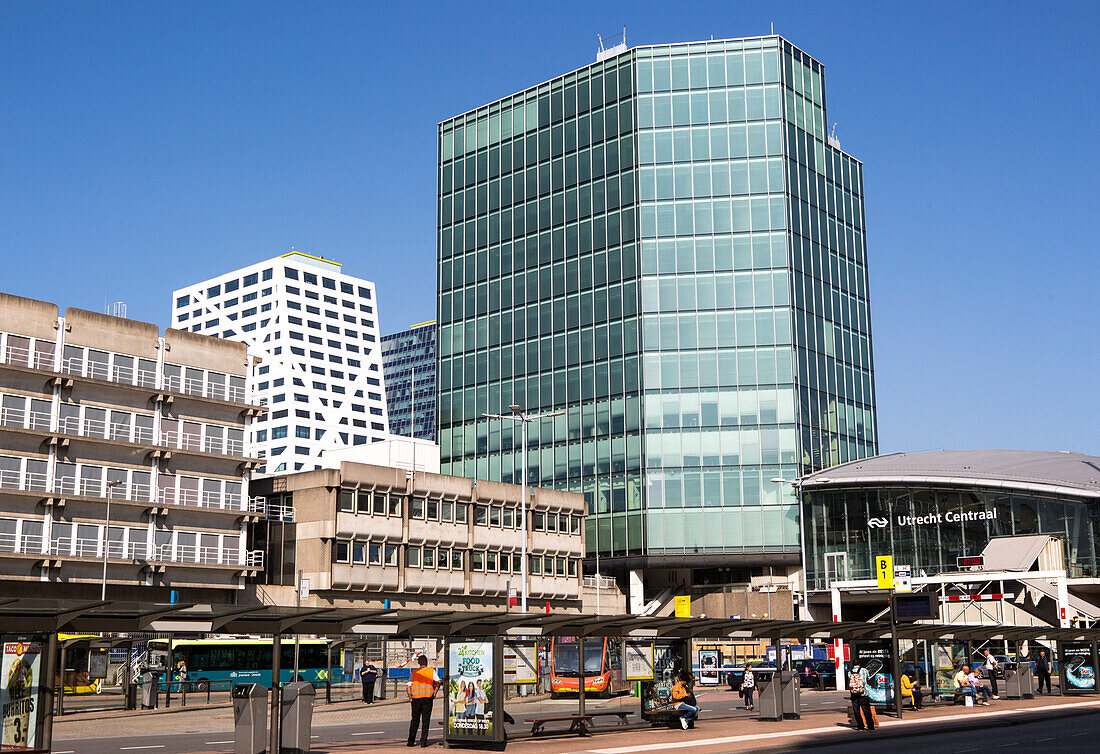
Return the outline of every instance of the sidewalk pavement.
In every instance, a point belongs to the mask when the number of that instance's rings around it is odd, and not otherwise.
[[[830,706],[804,707],[801,719],[776,722],[761,721],[741,709],[720,713],[714,708],[731,697],[716,693],[699,695],[704,712],[694,730],[655,728],[639,723],[624,727],[604,723],[588,738],[559,735],[513,738],[508,746],[532,754],[619,754],[689,750],[703,754],[745,751],[781,751],[818,746],[882,740],[1015,724],[1036,718],[1045,720],[1100,712],[1100,700],[1095,697],[1039,697],[1029,700],[998,700],[991,707],[937,706],[918,711],[905,709],[902,721],[880,714],[881,727],[874,733],[857,732],[848,727],[846,707],[840,692],[817,692],[812,695]],[[161,729],[166,733],[232,731],[232,710],[186,709],[193,714],[145,715],[123,720],[113,719],[110,733],[115,736],[146,735]],[[346,736],[346,726],[407,720],[407,709],[402,700],[389,700],[370,709],[359,702],[344,702],[322,707],[315,713],[315,727],[342,726],[336,736]],[[60,739],[103,736],[102,722],[91,719],[80,720],[65,718],[56,725]],[[316,750],[336,753],[364,751],[361,740],[327,741]],[[372,738],[370,752],[405,750],[403,738],[387,738]],[[433,746],[440,746],[440,726],[433,722]],[[514,736],[529,729],[522,725],[511,728]],[[622,698],[624,702],[637,706],[638,699]]]

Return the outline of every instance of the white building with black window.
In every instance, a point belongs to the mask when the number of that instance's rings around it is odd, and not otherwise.
[[[292,252],[176,290],[173,295],[172,327],[244,343],[254,361],[249,381],[250,401],[269,408],[268,414],[252,426],[248,440],[250,454],[261,459],[260,473],[271,475],[320,469],[325,449],[371,443],[388,437],[388,423],[374,283],[344,274],[339,263],[299,252]]]

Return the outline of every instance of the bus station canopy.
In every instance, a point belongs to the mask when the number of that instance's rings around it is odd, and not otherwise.
[[[442,637],[453,636],[567,636],[647,638],[663,637],[720,640],[841,639],[845,641],[888,638],[892,632],[889,622],[826,622],[569,614],[521,613],[517,611],[447,611],[313,607],[298,608],[261,605],[210,605],[166,604],[102,601],[21,599],[0,601],[0,626],[7,632],[125,633],[147,631],[188,633],[354,635],[378,638]],[[1019,640],[1100,641],[1100,629],[925,623],[901,623],[897,628],[898,638],[932,640]]]

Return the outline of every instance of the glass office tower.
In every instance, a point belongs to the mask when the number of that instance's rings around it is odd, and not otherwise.
[[[771,482],[877,452],[861,167],[827,133],[822,65],[778,37],[635,48],[442,123],[439,129],[439,432],[444,473],[514,481],[519,475],[518,438],[511,425],[481,418],[516,403],[531,411],[564,411],[565,415],[532,425],[528,462],[530,483],[584,492],[591,508],[586,525],[588,555],[600,554],[602,569],[795,566],[799,559],[798,509],[791,486]]]
[[[386,388],[387,410],[391,434],[435,441],[436,428],[436,322],[433,320],[411,326],[408,330],[386,335],[381,338],[381,353]]]

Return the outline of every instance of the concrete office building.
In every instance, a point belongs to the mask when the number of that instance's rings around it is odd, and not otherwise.
[[[155,325],[69,308],[62,318],[53,304],[0,293],[0,596],[96,599],[100,596],[104,550],[107,557],[107,599],[165,603],[174,589],[182,602],[233,603],[248,577],[264,567],[261,554],[248,549],[246,523],[260,513],[249,499],[249,476],[254,462],[246,454],[244,437],[257,410],[246,401],[247,354],[244,345],[172,329],[161,334]]]
[[[517,482],[521,465],[514,425],[481,418],[516,403],[531,412],[565,411],[563,416],[530,425],[529,482],[583,493],[589,503],[585,542],[590,560],[599,552],[602,573],[629,574],[632,610],[669,584],[742,584],[761,578],[796,584],[800,559],[798,507],[791,484],[772,483],[877,452],[877,442],[861,164],[828,135],[823,66],[779,36],[614,49],[593,64],[445,121],[439,125],[439,439],[444,473]]]
[[[396,606],[411,608],[472,609],[500,608],[521,591],[520,486],[422,472],[412,474],[403,469],[344,462],[338,468],[294,474],[253,482],[254,493],[265,498],[269,507],[286,512],[284,523],[270,519],[257,524],[256,542],[269,556],[267,571],[260,577],[259,598],[275,604],[294,604],[295,573],[299,571],[309,582],[311,605],[380,606],[388,599]],[[532,488],[527,517],[529,540],[529,608],[540,609],[548,602],[553,610],[580,609],[584,502],[578,493]]]
[[[251,430],[248,447],[264,462],[260,474],[277,474],[320,468],[324,449],[381,440],[388,432],[384,382],[377,321],[377,302],[373,283],[344,274],[340,264],[296,251],[174,291],[172,321],[176,327],[246,344],[256,363],[249,381],[250,400],[271,410]]]
[[[412,326],[410,329],[382,337],[382,354],[390,430],[393,434],[434,441],[436,436],[436,356],[437,334],[436,322],[432,320]]]

